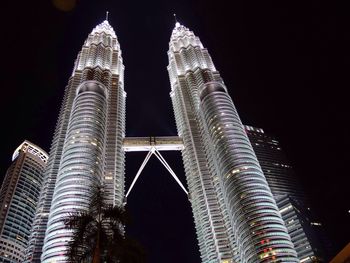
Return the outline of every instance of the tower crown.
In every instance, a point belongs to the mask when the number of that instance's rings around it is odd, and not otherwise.
[[[216,70],[214,65],[207,50],[203,46],[198,36],[197,36],[189,29],[181,24],[176,20],[175,26],[172,32],[169,44],[169,49],[168,53],[169,63],[168,70],[170,78],[171,83],[175,83],[177,80],[177,76],[184,74],[188,71],[192,71],[197,68],[205,69],[209,69],[215,72]]]
[[[169,45],[171,50],[175,52],[178,51],[182,48],[186,48],[191,45],[192,47],[199,46],[197,47],[203,48],[203,46],[199,38],[189,29],[181,24],[177,21],[176,20],[175,26],[172,32]]]
[[[116,36],[114,30],[107,20],[104,20],[103,22],[96,26],[93,30],[91,34],[100,33],[105,32],[103,33],[110,34],[114,39]]]
[[[176,22],[173,31],[172,30],[171,40],[176,40],[178,38],[191,37],[195,37],[194,33],[191,31],[186,27],[182,25],[178,22]]]
[[[119,43],[115,32],[113,28],[109,23],[106,16],[106,20],[94,27],[90,34],[88,36],[84,43],[83,47],[76,60],[72,75],[75,75],[76,71],[80,71],[86,68],[94,68],[98,67],[104,70],[111,70],[112,74],[117,74],[121,77],[119,80],[123,82],[123,73],[124,67],[122,63],[121,51]]]

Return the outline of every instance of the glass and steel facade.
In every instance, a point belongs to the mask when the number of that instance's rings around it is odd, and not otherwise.
[[[286,226],[297,253],[300,262],[325,262],[325,249],[319,239],[322,234],[322,224],[315,219],[310,210],[310,205],[293,168],[286,157],[278,140],[272,135],[265,133],[263,129],[245,125],[244,127],[261,166]]]
[[[183,138],[184,146],[182,153],[189,191],[189,195],[192,206],[202,262],[298,262],[297,256],[272,194],[237,112],[224,84],[210,57],[208,50],[204,48],[200,40],[188,29],[177,22],[170,40],[168,53],[169,63],[168,69],[171,87],[171,97],[179,136]]]
[[[70,237],[69,231],[65,230],[60,220],[71,211],[87,209],[88,188],[100,181],[104,186],[107,200],[114,205],[122,205],[124,194],[124,154],[122,143],[125,136],[125,106],[126,94],[124,90],[124,67],[120,47],[115,32],[107,20],[95,27],[86,40],[75,62],[73,72],[66,87],[50,151],[50,157],[44,177],[44,181],[31,234],[30,243],[26,253],[26,262],[64,262],[65,243]]]
[[[317,237],[318,232],[322,226],[320,222],[313,220],[309,210],[305,205],[298,200],[287,195],[286,195],[276,200],[281,214],[296,250],[298,257],[302,263],[319,262],[327,262],[324,257],[324,253],[326,253],[323,248],[318,236]]]
[[[12,159],[12,163],[8,169],[0,191],[0,262],[14,263],[17,262],[23,262],[24,258],[24,251],[28,244],[31,227],[35,213],[35,210],[43,180],[43,172],[48,160],[48,156],[46,152],[29,141],[24,141],[14,152]]]
[[[302,201],[306,203],[306,197],[304,191],[303,191],[293,168],[282,150],[280,143],[275,137],[265,133],[263,129],[245,125],[244,127],[253,148],[270,187],[271,191],[276,199],[287,195]]]

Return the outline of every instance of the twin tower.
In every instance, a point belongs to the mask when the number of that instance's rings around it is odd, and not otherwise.
[[[200,40],[192,31],[177,22],[170,38],[168,56],[169,61],[168,70],[171,88],[170,95],[174,109],[177,129],[182,142],[182,154],[202,262],[213,263],[299,262],[294,248],[264,175],[239,117],[225,85],[214,65],[208,52],[203,46]],[[86,40],[76,59],[72,75],[68,81],[54,134],[41,192],[32,229],[25,262],[66,262],[64,255],[66,243],[71,237],[71,233],[65,229],[62,218],[70,212],[88,209],[89,193],[90,186],[95,183],[103,183],[109,203],[121,206],[125,197],[124,181],[125,139],[125,113],[126,93],[124,89],[124,68],[120,47],[115,33],[107,20],[94,28]]]

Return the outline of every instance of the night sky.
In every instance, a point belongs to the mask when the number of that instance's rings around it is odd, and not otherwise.
[[[349,169],[350,157],[350,116],[347,90],[349,86],[350,37],[348,9],[333,1],[211,1],[207,0],[149,1],[119,1],[57,0],[48,1],[7,1],[1,4],[0,116],[2,124],[2,137],[0,163],[1,180],[11,162],[11,156],[16,147],[26,139],[49,151],[54,130],[65,87],[72,71],[74,61],[84,41],[93,28],[104,20],[106,10],[110,12],[109,21],[118,36],[125,67],[125,90],[127,94],[127,136],[157,136],[176,135],[175,122],[169,95],[170,87],[166,68],[168,44],[174,24],[173,13],[177,13],[178,21],[193,30],[208,50],[228,89],[244,124],[260,127],[277,137],[311,200],[313,209],[323,224],[337,252],[350,241]],[[127,228],[127,233],[138,240],[146,249],[149,262],[200,262],[190,205],[185,195],[167,171],[153,156],[130,195],[127,206],[133,221]],[[128,188],[146,153],[127,153],[126,182]],[[185,180],[180,153],[172,152],[163,155],[185,185]]]

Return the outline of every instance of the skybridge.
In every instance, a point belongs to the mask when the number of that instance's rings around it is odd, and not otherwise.
[[[163,151],[180,151],[184,148],[182,138],[175,136],[163,136],[161,137],[128,137],[124,139],[123,144],[123,148],[125,152],[147,152],[147,154],[130,186],[126,194],[125,199],[126,200],[131,191],[143,170],[152,155],[155,155],[157,158],[169,172],[174,179],[185,193],[188,196],[188,192],[164,158],[160,152]]]

